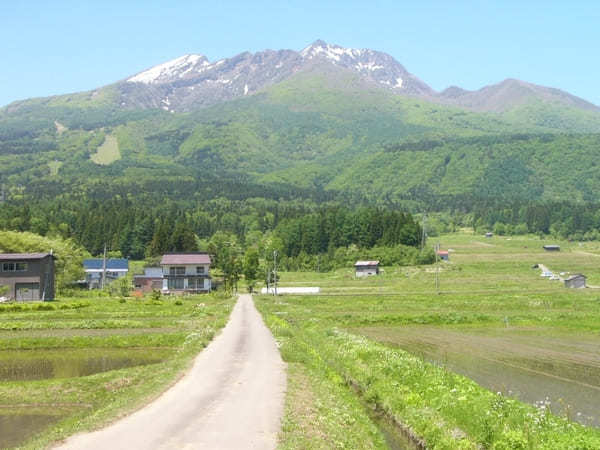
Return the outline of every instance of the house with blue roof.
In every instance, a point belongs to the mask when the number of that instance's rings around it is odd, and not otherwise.
[[[104,267],[104,260],[101,258],[95,258],[93,259],[85,259],[83,263],[86,276],[86,282],[89,289],[100,289],[103,285],[102,279],[104,273],[105,275],[104,285],[105,285],[119,278],[125,277],[128,273],[129,269],[129,263],[128,259],[118,258],[112,258],[106,259],[106,267]]]

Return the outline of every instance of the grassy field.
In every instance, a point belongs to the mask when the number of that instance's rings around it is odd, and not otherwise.
[[[121,155],[118,142],[116,137],[111,135],[107,135],[104,141],[98,148],[96,153],[91,156],[92,161],[97,164],[102,165],[108,165],[115,161],[121,159]]]
[[[19,446],[26,448],[40,448],[75,432],[98,427],[141,406],[169,386],[188,366],[193,357],[204,348],[218,330],[225,324],[233,304],[233,298],[206,295],[162,300],[101,298],[67,299],[46,303],[0,305],[0,448]]]
[[[352,438],[391,448],[411,447],[390,443],[389,427],[381,427],[382,418],[393,425],[398,435],[412,435],[413,447],[420,437],[429,448],[600,448],[600,423],[597,412],[600,396],[600,289],[566,289],[561,282],[541,277],[534,265],[543,264],[555,272],[585,273],[590,285],[600,285],[600,244],[546,241],[533,237],[484,237],[465,233],[439,237],[441,248],[450,250],[450,261],[439,264],[439,293],[435,285],[435,267],[385,267],[381,276],[355,280],[351,268],[330,273],[281,273],[281,286],[321,286],[321,296],[259,296],[256,302],[281,346],[282,355],[294,369],[289,371],[290,385],[320,386],[328,382],[345,395],[332,395],[333,386],[323,400],[316,391],[317,404],[326,401],[345,412],[322,421],[322,415],[307,408],[296,411],[293,406],[299,402],[293,390],[288,395],[286,430],[281,436],[282,448],[301,448],[302,424],[311,423],[310,435],[320,436],[322,444],[312,448],[331,448],[325,443],[333,421],[338,429],[351,422],[375,424],[380,431],[374,435],[366,425],[336,437],[336,448],[353,448]],[[541,249],[545,243],[559,243],[561,252],[551,253]]]

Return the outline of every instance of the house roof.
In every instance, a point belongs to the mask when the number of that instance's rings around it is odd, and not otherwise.
[[[209,254],[205,253],[169,253],[163,255],[160,264],[163,265],[182,265],[205,264],[211,264],[211,259]]]
[[[439,255],[448,255],[449,253],[448,251],[444,251],[440,250],[436,253]]]
[[[35,260],[42,259],[48,256],[54,257],[54,255],[47,253],[0,253],[0,260],[4,261],[9,260]]]
[[[565,279],[565,281],[571,281],[578,278],[586,278],[586,276],[582,274],[574,274]]]
[[[377,260],[373,261],[358,261],[353,265],[356,266],[375,266],[379,265],[379,261]]]
[[[143,275],[135,275],[135,278],[163,278],[163,272],[162,268],[157,268],[153,267],[151,268],[145,268],[144,271],[145,271]]]
[[[127,271],[129,267],[128,260],[124,259],[110,258],[106,260],[106,271]],[[94,259],[85,259],[83,263],[85,271],[103,270],[103,258],[96,258]]]

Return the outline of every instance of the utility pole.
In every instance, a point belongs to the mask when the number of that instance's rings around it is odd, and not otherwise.
[[[265,275],[267,287],[267,294],[269,294],[270,282],[270,271],[268,265],[268,263],[266,259],[266,254],[265,257]]]
[[[277,251],[275,250],[273,254],[274,256],[274,272],[273,270],[274,278],[274,295],[277,295]]]
[[[106,255],[107,251],[106,244],[105,242],[103,256],[102,276],[101,284],[101,288],[104,289],[105,285],[106,273]]]
[[[436,265],[435,276],[435,281],[436,293],[439,294],[439,261],[438,254],[440,246],[439,242],[435,246],[435,261]]]
[[[423,219],[422,232],[421,247],[421,251],[423,251],[425,245],[426,237],[426,213],[423,213]]]

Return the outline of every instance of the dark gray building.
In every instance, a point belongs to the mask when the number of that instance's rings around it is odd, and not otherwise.
[[[0,285],[8,287],[7,291],[1,295],[11,300],[22,301],[41,301],[53,300],[55,295],[55,283],[54,256],[49,253],[14,253],[10,254],[0,254]]]
[[[560,251],[560,246],[558,245],[545,245],[543,246],[544,250],[549,251]]]
[[[586,286],[586,278],[584,275],[580,274],[574,274],[564,280],[565,287],[570,288],[585,288]]]

